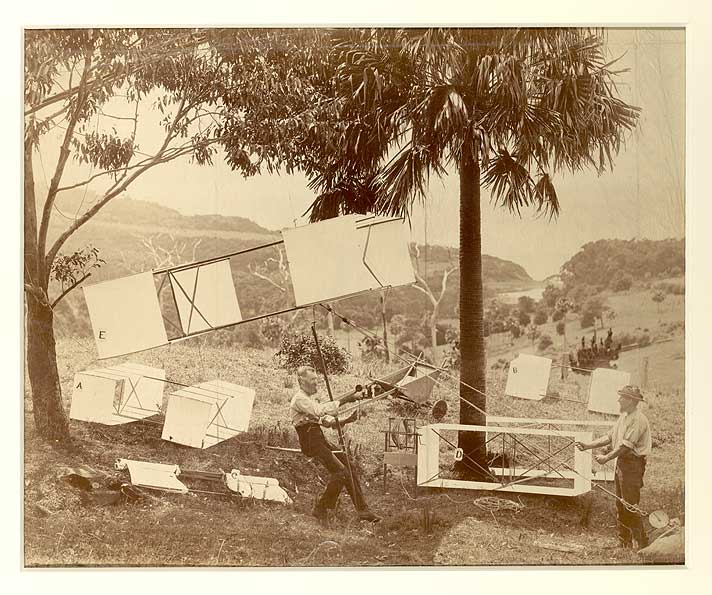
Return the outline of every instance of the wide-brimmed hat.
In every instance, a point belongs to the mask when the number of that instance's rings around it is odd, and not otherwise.
[[[641,392],[638,386],[630,385],[626,385],[617,391],[619,395],[627,397],[636,400],[641,401],[645,401],[644,395]]]

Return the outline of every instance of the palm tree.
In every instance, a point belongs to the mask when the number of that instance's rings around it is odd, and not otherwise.
[[[408,217],[416,200],[426,200],[429,175],[458,175],[460,184],[460,345],[462,357],[460,423],[485,426],[486,391],[481,252],[481,187],[488,188],[493,200],[516,214],[529,205],[551,218],[559,212],[559,201],[550,175],[561,168],[576,171],[590,166],[602,172],[620,150],[624,134],[635,126],[639,110],[617,98],[613,73],[605,58],[603,33],[594,29],[384,29],[321,31],[322,55],[317,59],[318,43],[289,55],[301,65],[286,69],[282,45],[274,67],[296,75],[300,82],[283,81],[280,107],[291,101],[300,108],[269,126],[269,135],[280,135],[280,143],[269,142],[274,160],[305,171],[318,197],[310,209],[312,221],[347,213],[370,211]],[[458,441],[466,456],[458,465],[464,476],[477,477],[487,474],[484,433],[461,432]],[[304,101],[306,84],[312,85],[313,101]]]

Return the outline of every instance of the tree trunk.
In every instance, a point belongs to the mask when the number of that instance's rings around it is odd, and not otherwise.
[[[32,163],[32,142],[26,138],[24,152],[24,269],[25,284],[30,288],[25,292],[26,300],[26,324],[27,368],[31,390],[35,425],[39,435],[52,440],[63,440],[69,437],[68,419],[62,403],[61,390],[57,366],[53,322],[53,312],[49,304],[47,290],[49,281],[48,266],[45,262],[44,256],[39,253],[37,230],[37,216]]]
[[[431,343],[434,357],[437,345],[437,310],[434,308],[429,320],[430,329],[431,335]]]
[[[460,181],[460,308],[460,348],[461,352],[460,393],[460,423],[470,425],[486,425],[486,360],[485,355],[481,239],[480,170],[478,162],[465,149],[459,167]],[[458,445],[463,451],[463,459],[455,465],[455,470],[461,477],[476,480],[485,480],[489,472],[484,432],[459,432]]]
[[[39,435],[52,440],[66,440],[69,436],[68,418],[63,406],[57,365],[53,324],[53,312],[49,306],[30,295],[27,301],[27,366],[31,389],[35,425]]]

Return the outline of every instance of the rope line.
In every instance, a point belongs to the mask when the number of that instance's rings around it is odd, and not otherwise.
[[[352,327],[363,334],[364,336],[373,338],[380,342],[383,342],[382,338],[359,326],[354,323],[334,310],[333,307],[320,304],[324,309],[331,312],[347,325]],[[633,504],[627,502],[623,499],[594,482],[593,486],[599,488],[605,493],[613,497],[620,502],[629,512],[633,512],[642,516],[646,516],[649,514]],[[451,380],[476,392],[486,398],[491,398],[486,393],[472,386],[451,374],[445,369],[441,368],[437,368],[440,372]],[[457,393],[450,393],[482,414],[486,416],[486,412],[465,399]],[[572,468],[565,463],[560,464],[570,471],[587,480],[591,480]],[[394,349],[393,352],[395,357],[406,363],[411,363]],[[417,359],[413,354],[405,350],[401,350],[413,359]],[[434,383],[441,387],[445,386],[437,379],[433,379]],[[577,441],[569,439],[572,445]],[[520,439],[519,441],[520,445],[524,446]]]

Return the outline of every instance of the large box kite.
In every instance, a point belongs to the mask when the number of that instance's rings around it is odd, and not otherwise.
[[[350,215],[282,231],[292,282],[296,306],[302,306],[325,302],[370,290],[416,282],[401,219],[387,220]]]
[[[99,356],[103,359],[165,345],[168,341],[154,281],[153,273],[147,272],[87,286],[83,288]]]
[[[219,380],[214,380],[178,390],[169,396],[162,435],[165,440],[197,448],[208,448],[220,442],[228,439],[248,429],[255,393],[253,389]]]
[[[618,415],[620,412],[618,401],[619,396],[617,391],[626,385],[630,384],[631,375],[627,372],[603,368],[596,368],[591,375],[591,380],[588,407],[589,411],[614,415]]]
[[[206,330],[240,322],[242,318],[236,294],[230,266],[230,260],[226,260],[194,266],[169,273],[171,285],[183,332],[188,335]]]
[[[549,382],[552,360],[548,358],[527,354],[519,354],[510,364],[505,391],[505,395],[532,400],[541,400],[546,396]]]
[[[98,423],[106,425],[118,425],[152,416],[161,411],[165,381],[165,374],[164,370],[133,363],[127,363],[111,367],[84,371],[75,374],[70,412],[70,419]]]

